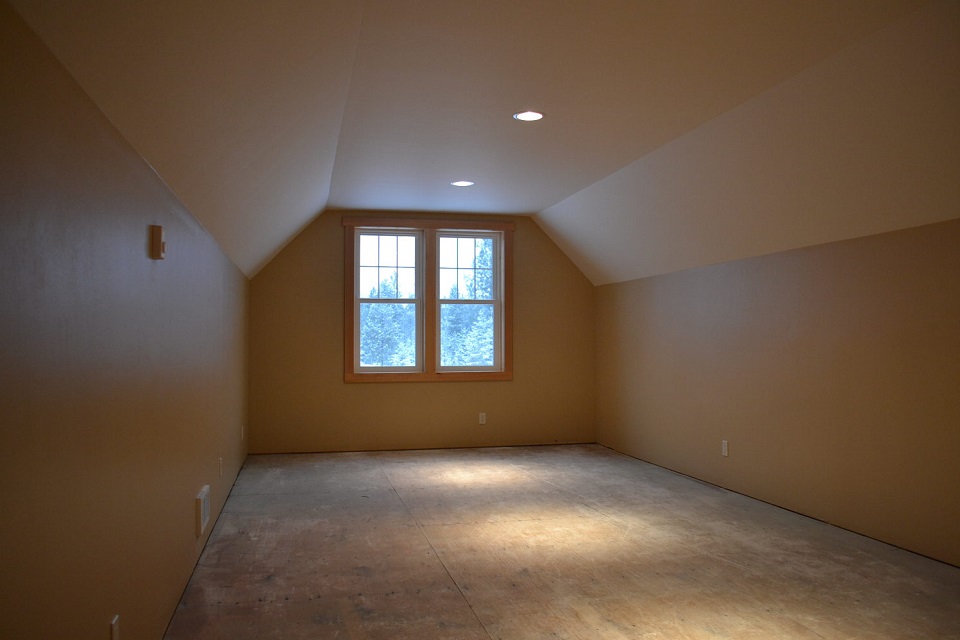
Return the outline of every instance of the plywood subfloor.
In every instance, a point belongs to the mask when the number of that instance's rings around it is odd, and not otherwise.
[[[960,570],[632,459],[597,445],[367,453],[250,456],[243,469],[169,627],[166,639],[325,638],[429,639],[814,638],[960,638]]]

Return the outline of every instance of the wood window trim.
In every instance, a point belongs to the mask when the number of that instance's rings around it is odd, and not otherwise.
[[[513,379],[513,232],[516,224],[507,221],[430,219],[349,216],[341,219],[344,229],[344,382],[349,383],[509,381]],[[439,372],[435,370],[437,359],[435,334],[437,325],[436,285],[437,257],[434,250],[424,250],[424,329],[423,346],[424,372],[358,373],[354,371],[355,334],[355,233],[357,227],[373,227],[423,230],[425,247],[435,246],[437,230],[500,231],[503,239],[502,256],[502,352],[503,366],[501,371],[459,371]]]

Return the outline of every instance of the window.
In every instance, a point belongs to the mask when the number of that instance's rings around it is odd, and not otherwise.
[[[380,371],[416,371],[421,351],[418,347],[417,330],[422,315],[422,287],[418,282],[418,273],[422,270],[418,247],[422,243],[421,234],[410,232],[387,231],[371,229],[360,231],[357,236],[359,251],[357,255],[357,306],[359,313],[359,348],[356,352],[355,369],[374,368]]]
[[[512,379],[511,309],[512,243],[513,223],[489,222],[355,218],[343,218],[345,229],[345,378],[346,382],[494,380]]]

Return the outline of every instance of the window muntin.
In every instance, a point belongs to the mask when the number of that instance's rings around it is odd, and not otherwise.
[[[343,217],[341,222],[347,229],[344,257],[345,285],[344,379],[348,382],[512,380],[512,222],[383,218]],[[370,325],[371,314],[388,317],[384,332],[389,338],[386,349],[369,326],[361,337],[361,326]],[[408,327],[411,316],[415,326],[412,333]],[[412,334],[416,347],[410,348]]]

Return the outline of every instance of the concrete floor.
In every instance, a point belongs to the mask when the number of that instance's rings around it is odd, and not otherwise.
[[[649,465],[596,445],[373,453],[249,456],[167,632],[166,639],[367,638],[397,639],[654,638],[960,638],[960,570]]]

